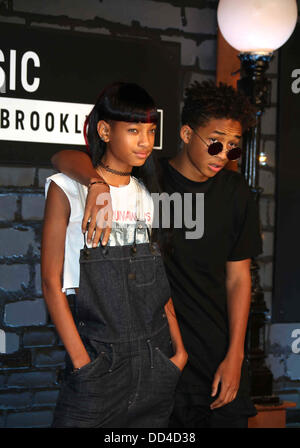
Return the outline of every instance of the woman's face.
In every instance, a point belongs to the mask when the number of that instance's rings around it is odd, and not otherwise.
[[[152,123],[135,123],[119,121],[111,121],[109,124],[103,121],[98,123],[98,130],[100,137],[106,127],[107,135],[107,141],[106,156],[126,165],[131,166],[142,166],[151,153],[153,149],[155,137],[156,124]]]

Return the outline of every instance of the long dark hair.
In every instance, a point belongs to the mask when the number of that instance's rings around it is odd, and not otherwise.
[[[116,82],[109,85],[102,91],[89,115],[85,121],[84,130],[87,152],[90,156],[94,167],[97,167],[106,150],[106,143],[100,139],[97,128],[97,125],[100,120],[110,121],[109,120],[129,122],[154,123],[158,123],[158,113],[153,99],[143,88],[134,83]],[[161,192],[161,187],[157,175],[157,162],[153,152],[141,167],[133,167],[132,175],[141,180],[150,193],[155,192]]]

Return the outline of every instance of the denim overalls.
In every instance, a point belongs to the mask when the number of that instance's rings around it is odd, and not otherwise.
[[[151,427],[155,428],[167,427],[170,414],[173,408],[175,388],[181,373],[180,369],[169,359],[173,354],[167,318],[164,311],[164,306],[170,297],[170,290],[163,263],[157,244],[144,243],[136,244],[136,233],[142,229],[150,233],[145,223],[137,220],[134,233],[134,241],[132,245],[89,248],[85,245],[80,254],[80,283],[79,292],[75,299],[75,320],[80,336],[92,361],[77,371],[72,371],[72,364],[67,354],[65,379],[62,384],[54,416],[53,427],[125,427],[132,428]]]

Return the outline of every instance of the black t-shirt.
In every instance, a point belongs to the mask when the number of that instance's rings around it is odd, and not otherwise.
[[[186,239],[186,232],[192,229],[184,227],[173,229],[171,238],[172,254],[165,256],[165,264],[171,288],[174,305],[186,350],[189,355],[189,361],[182,374],[179,387],[185,391],[210,392],[215,372],[225,356],[228,348],[229,334],[226,295],[226,262],[247,259],[258,255],[262,249],[257,208],[249,188],[241,174],[224,169],[205,182],[195,182],[186,178],[170,165],[166,159],[160,159],[163,176],[164,191],[170,194],[176,192],[183,193],[193,193],[193,210],[195,219],[195,193],[204,193],[204,233],[200,239]],[[248,386],[242,372],[240,389]]]

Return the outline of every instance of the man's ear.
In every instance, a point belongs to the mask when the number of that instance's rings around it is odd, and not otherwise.
[[[99,137],[106,143],[108,143],[110,139],[110,134],[111,128],[108,122],[104,121],[105,120],[100,120],[97,124],[97,129]]]
[[[180,136],[182,140],[185,144],[189,144],[192,134],[192,129],[187,125],[183,125],[180,130]]]

